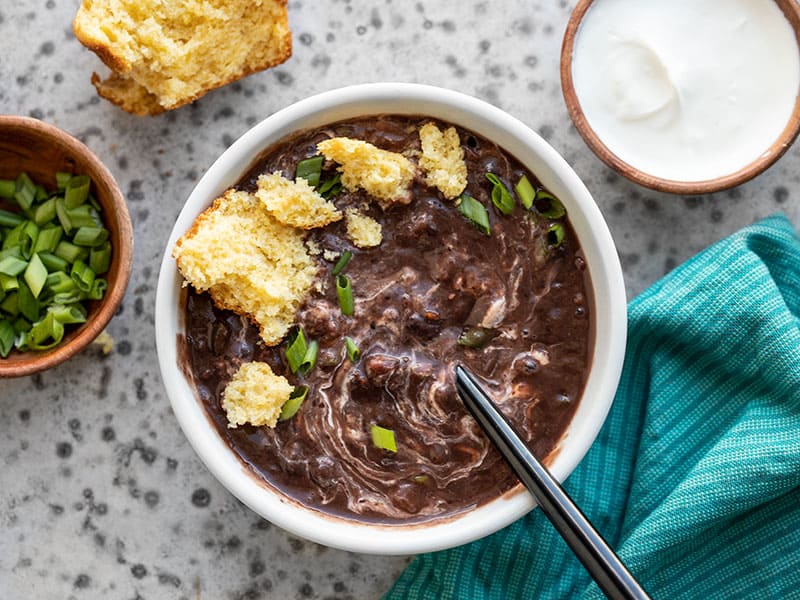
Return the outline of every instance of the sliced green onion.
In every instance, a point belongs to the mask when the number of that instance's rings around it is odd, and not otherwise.
[[[328,179],[321,184],[318,191],[323,198],[328,199],[337,195],[343,188],[341,181],[341,173],[336,173],[333,177]]]
[[[26,221],[22,227],[20,232],[18,241],[21,253],[24,259],[29,260],[33,254],[33,250],[39,234],[39,227],[32,221]]]
[[[339,275],[346,267],[352,257],[352,252],[346,249],[339,258],[332,271],[332,275],[335,277]]]
[[[0,251],[0,260],[1,260],[9,256],[17,258],[22,260],[22,255],[20,250],[18,246],[13,246],[15,247],[8,248]]]
[[[324,156],[316,156],[311,158],[305,159],[299,162],[296,167],[295,179],[302,178],[306,180],[311,187],[316,187],[319,183],[321,175],[322,165],[324,161]]]
[[[288,400],[283,405],[279,417],[279,421],[285,421],[292,418],[299,410],[307,395],[309,388],[306,386],[298,386],[292,391]]]
[[[37,253],[42,252],[53,253],[61,239],[64,231],[58,226],[48,226],[40,230],[36,242],[33,247],[32,252]]]
[[[12,256],[8,256],[0,260],[0,273],[9,276],[15,277],[24,271],[28,265],[27,261]]]
[[[0,320],[0,354],[3,358],[7,357],[13,348],[16,337],[16,332],[12,324],[5,320]]]
[[[0,273],[0,288],[3,292],[7,292],[17,290],[19,286],[16,276],[11,276]]]
[[[65,209],[68,217],[73,228],[88,227],[102,227],[102,221],[96,210],[88,204],[84,204],[74,209]]]
[[[32,327],[32,324],[22,317],[18,317],[13,323],[14,330],[17,334],[29,332]]]
[[[430,476],[426,474],[421,474],[413,477],[412,480],[416,483],[424,485],[430,482]]]
[[[565,236],[565,229],[562,223],[554,223],[548,228],[547,235],[547,243],[549,247],[557,247],[561,245]]]
[[[60,198],[56,198],[56,214],[60,224],[66,234],[70,234],[71,230],[73,229],[73,225],[67,211],[64,199]]]
[[[67,241],[60,241],[54,252],[54,254],[70,263],[73,263],[78,260],[84,260],[88,257],[89,253],[87,249],[79,247]]]
[[[543,216],[550,219],[557,219],[562,217],[567,213],[562,203],[550,193],[541,189],[536,192],[534,204],[536,211]]]
[[[69,264],[67,261],[53,254],[46,252],[42,252],[38,254],[41,261],[44,265],[49,273],[62,272],[68,270]]]
[[[38,254],[33,254],[28,264],[23,276],[34,297],[38,298],[41,291],[45,284],[48,274],[47,269],[41,260]]]
[[[4,300],[0,304],[0,309],[12,317],[16,317],[19,313],[19,295],[17,291],[9,293]]]
[[[25,282],[19,281],[18,300],[18,304],[19,312],[32,323],[39,321],[40,304],[37,298],[32,293]]]
[[[491,235],[488,216],[488,212],[484,206],[477,200],[465,192],[461,197],[461,200],[458,206],[458,210],[480,230],[487,235]]]
[[[495,174],[486,172],[485,177],[493,184],[493,188],[491,194],[492,201],[494,205],[503,215],[508,216],[513,212],[514,205],[514,201],[509,190]]]
[[[54,294],[58,294],[70,292],[77,290],[77,286],[70,276],[66,274],[65,270],[59,270],[48,275],[46,281],[47,288]]]
[[[33,208],[32,218],[35,223],[40,226],[51,221],[56,218],[56,198],[52,198]]]
[[[35,202],[38,203],[43,201],[48,198],[48,193],[43,186],[37,184],[35,190]]]
[[[353,339],[346,335],[345,340],[345,346],[347,355],[350,361],[354,363],[358,362],[361,354],[360,350]]]
[[[14,180],[0,179],[0,197],[8,199],[12,199],[16,191],[16,184]]]
[[[91,179],[85,175],[81,175],[70,178],[64,190],[64,196],[65,204],[67,209],[73,209],[83,204],[88,198]]]
[[[72,279],[77,285],[78,289],[84,292],[90,292],[95,279],[95,274],[88,265],[81,260],[77,260],[73,263],[70,274]]]
[[[107,241],[100,246],[92,249],[89,256],[89,265],[97,275],[101,275],[107,272],[110,266],[111,258],[111,244]]]
[[[533,204],[536,195],[536,191],[525,174],[520,179],[515,188],[518,196],[523,207],[530,210]]]
[[[35,199],[36,187],[34,183],[26,173],[22,172],[17,178],[15,184],[15,189],[14,198],[19,206],[24,210],[30,209]]]
[[[30,331],[26,334],[28,347],[33,350],[45,350],[53,347],[60,343],[63,338],[64,332],[64,325],[56,319],[52,313],[48,313],[42,320],[34,324]]]
[[[90,194],[88,198],[88,203],[93,209],[99,213],[102,209],[101,205],[100,204],[92,194]],[[98,222],[98,224],[103,224],[100,222]]]
[[[315,365],[319,346],[317,341],[313,340],[307,343],[302,328],[298,327],[290,341],[286,351],[286,355],[287,361],[292,372],[303,376],[309,372]]]
[[[87,315],[86,310],[78,303],[73,303],[68,305],[55,304],[50,306],[48,310],[53,315],[56,320],[63,324],[77,324],[86,322]]]
[[[395,434],[393,430],[376,425],[371,425],[371,434],[373,445],[381,449],[396,453],[397,449]]]
[[[459,345],[472,348],[481,348],[495,336],[495,331],[481,327],[467,327],[461,333],[457,341]]]
[[[62,172],[56,172],[55,177],[58,190],[64,190],[72,177],[72,173]]]
[[[16,227],[24,221],[23,217],[16,213],[5,210],[0,209],[0,227]]]
[[[108,286],[107,281],[101,278],[97,278],[93,283],[92,288],[88,294],[88,299],[93,300],[101,300],[103,297]]]
[[[74,235],[72,243],[78,246],[95,247],[102,245],[108,238],[109,234],[108,230],[102,227],[89,227],[81,226]]]
[[[346,316],[352,316],[354,313],[354,300],[350,278],[345,275],[340,275],[336,277],[336,282],[337,294],[341,311]]]

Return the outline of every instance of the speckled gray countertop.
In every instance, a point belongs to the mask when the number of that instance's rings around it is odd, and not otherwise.
[[[231,142],[270,113],[310,94],[353,83],[392,80],[436,84],[481,97],[522,119],[566,157],[594,194],[616,239],[631,296],[706,245],[761,217],[781,210],[800,224],[800,147],[796,147],[758,179],[728,192],[702,197],[677,197],[650,192],[615,175],[591,154],[572,126],[561,97],[558,61],[562,34],[572,5],[563,0],[505,1],[306,0],[289,2],[295,54],[286,64],[211,93],[193,105],[155,118],[134,117],[99,99],[89,81],[92,72],[105,67],[75,40],[70,25],[80,0],[4,0],[0,5],[0,113],[34,116],[64,128],[84,141],[106,162],[126,195],[135,229],[134,271],[122,308],[108,328],[117,345],[108,357],[94,348],[41,375],[0,383],[0,598],[224,599],[245,598],[377,598],[385,591],[409,559],[362,556],[329,549],[293,537],[250,512],[217,483],[190,449],[167,402],[157,366],[153,322],[157,270],[172,223],[199,177]]]

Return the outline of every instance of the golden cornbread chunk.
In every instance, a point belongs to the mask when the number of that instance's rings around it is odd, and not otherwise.
[[[457,131],[453,126],[442,132],[434,123],[427,123],[419,129],[422,152],[418,165],[425,174],[425,180],[428,185],[439,189],[446,198],[451,199],[458,197],[464,190],[467,184],[467,168],[464,159],[464,153]]]
[[[256,426],[266,425],[271,428],[276,426],[283,405],[289,398],[293,388],[285,377],[274,374],[269,364],[261,362],[250,362],[241,365],[223,392],[222,406],[226,413],[230,428],[236,428],[240,425],[249,424]]]
[[[342,137],[322,141],[317,146],[318,151],[328,159],[340,164],[338,170],[342,173],[341,182],[344,187],[351,191],[362,189],[372,196],[386,203],[407,203],[411,200],[410,187],[415,175],[415,166],[404,155],[381,149],[365,141]]]
[[[277,345],[293,323],[295,313],[314,281],[318,269],[308,251],[302,231],[280,223],[269,214],[255,196],[242,191],[228,190],[197,218],[190,229],[177,241],[172,253],[185,280],[199,291],[208,291],[218,307],[246,315],[259,326],[261,337],[267,345]]]
[[[382,240],[382,227],[377,221],[370,217],[353,208],[345,209],[347,235],[354,245],[360,248],[368,248],[378,246]]]
[[[324,198],[311,187],[306,180],[302,178],[292,181],[283,177],[279,172],[258,176],[258,189],[255,195],[261,201],[268,212],[281,223],[303,229],[319,228],[343,218],[341,212],[336,209],[335,205]]]
[[[211,90],[287,60],[291,54],[292,45],[285,0],[83,0],[73,22],[73,30],[78,40],[97,55],[113,72],[104,82],[96,73],[91,80],[100,95],[129,112],[142,115],[160,113],[193,101]]]

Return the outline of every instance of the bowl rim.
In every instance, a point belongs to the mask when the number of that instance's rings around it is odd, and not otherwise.
[[[584,456],[607,416],[621,373],[627,330],[626,296],[621,267],[611,234],[589,191],[568,164],[547,142],[516,118],[486,102],[452,90],[425,85],[402,83],[369,83],[340,88],[305,98],[271,115],[245,133],[218,158],[196,185],[179,215],[165,249],[158,280],[155,315],[156,341],[160,370],[172,408],[187,439],[210,471],[227,489],[258,514],[294,534],[331,547],[357,552],[383,555],[408,554],[439,550],[470,542],[502,528],[530,511],[535,505],[531,497],[517,489],[483,505],[448,518],[405,525],[389,525],[339,518],[299,504],[252,476],[216,432],[179,365],[178,345],[182,316],[178,306],[182,281],[171,252],[178,237],[187,230],[197,215],[245,173],[258,153],[287,134],[358,115],[397,114],[427,115],[463,126],[494,140],[525,163],[550,190],[563,196],[568,209],[580,207],[580,223],[571,217],[571,223],[585,247],[594,290],[605,306],[595,328],[597,339],[605,341],[604,352],[594,352],[593,365],[585,390],[593,389],[593,402],[581,402],[569,431],[582,413],[581,428],[576,427],[575,440],[557,451],[550,470],[562,482]],[[525,161],[508,142],[512,141],[536,157],[537,167]]]
[[[752,162],[727,175],[700,181],[682,181],[653,176],[621,159],[608,148],[590,125],[581,107],[572,76],[572,63],[575,41],[583,19],[595,0],[578,0],[568,20],[562,43],[560,62],[560,74],[563,96],[569,114],[578,132],[595,155],[614,171],[643,187],[672,194],[691,195],[707,194],[728,189],[742,184],[757,176],[776,162],[789,148],[800,133],[800,89],[797,96],[793,110],[783,130],[766,151]],[[800,5],[794,0],[773,0],[781,10],[792,28],[800,52]]]
[[[90,167],[93,183],[96,187],[101,182],[108,190],[109,201],[114,207],[114,227],[121,243],[113,250],[118,256],[117,276],[113,286],[109,286],[97,311],[78,331],[72,338],[49,351],[41,352],[28,352],[30,359],[7,364],[0,358],[0,378],[20,377],[44,371],[67,360],[88,346],[103,330],[114,315],[124,296],[131,274],[133,251],[133,228],[125,199],[112,173],[90,148],[68,132],[54,125],[31,117],[12,115],[0,115],[0,130],[13,127],[34,130],[37,135],[55,140],[73,156],[80,156]],[[106,227],[110,226],[109,219],[105,218]]]

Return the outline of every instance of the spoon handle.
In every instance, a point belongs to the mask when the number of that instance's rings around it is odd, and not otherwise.
[[[613,600],[650,599],[647,594],[621,561],[563,489],[557,481],[527,447],[492,402],[469,371],[459,365],[456,369],[456,387],[462,399],[522,482],[533,496],[547,517],[607,597]]]

